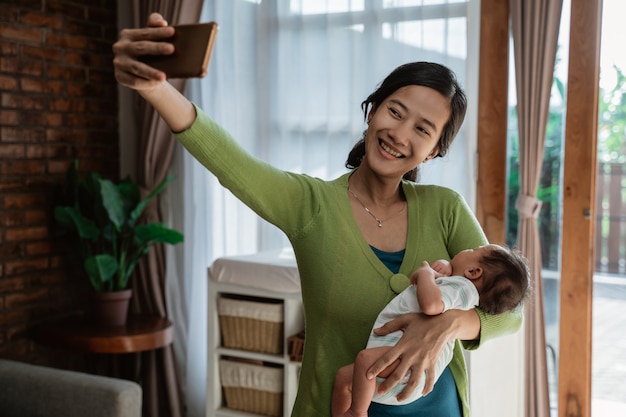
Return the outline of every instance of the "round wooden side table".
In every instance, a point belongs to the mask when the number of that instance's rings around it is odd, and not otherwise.
[[[71,318],[48,324],[39,327],[36,332],[36,340],[40,343],[47,346],[91,353],[118,354],[140,352],[153,350],[167,346],[173,342],[173,325],[168,319],[151,315],[129,315],[127,324],[123,326],[109,327],[100,326],[82,318]]]

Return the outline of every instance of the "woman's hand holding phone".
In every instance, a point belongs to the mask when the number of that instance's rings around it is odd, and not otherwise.
[[[162,41],[173,36],[175,32],[175,28],[168,25],[161,15],[156,12],[149,16],[147,28],[121,30],[118,41],[113,45],[114,59],[113,61],[115,76],[119,83],[136,91],[153,106],[172,131],[177,132],[184,130],[192,124],[196,117],[195,108],[179,91],[166,81],[167,76],[165,72],[154,68],[139,59],[149,55],[170,55],[174,53],[174,47],[171,43]]]
[[[118,40],[112,47],[114,55],[113,63],[115,77],[120,84],[139,91],[148,91],[157,87],[166,80],[166,74],[162,71],[155,69],[139,60],[139,57],[147,55],[171,55],[174,51],[174,45],[161,40],[171,38],[176,30],[168,24],[159,13],[153,13],[149,16],[147,28],[123,29],[120,33]]]

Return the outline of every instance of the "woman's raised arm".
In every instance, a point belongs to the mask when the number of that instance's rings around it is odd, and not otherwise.
[[[137,57],[151,55],[167,55],[173,53],[174,48],[171,43],[158,41],[174,36],[174,29],[157,13],[153,13],[149,16],[147,28],[123,29],[120,33],[118,40],[112,47],[114,55],[113,61],[115,77],[120,84],[135,90],[152,105],[168,125],[172,131],[177,132],[185,130],[192,124],[196,117],[195,110],[190,102],[166,80],[166,74],[140,61]]]

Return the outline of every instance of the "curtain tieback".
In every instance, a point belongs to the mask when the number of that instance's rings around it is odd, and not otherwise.
[[[516,201],[515,207],[522,218],[530,218],[537,219],[542,205],[542,202],[535,197],[534,196],[519,194]]]

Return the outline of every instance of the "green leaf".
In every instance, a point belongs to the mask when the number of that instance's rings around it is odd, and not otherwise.
[[[96,224],[91,220],[82,216],[80,212],[76,208],[67,206],[60,206],[55,208],[55,220],[67,230],[76,230],[76,231],[81,239],[86,239],[93,240],[97,238],[100,232]]]
[[[99,174],[92,172],[86,174],[79,186],[80,192],[80,205],[86,207],[94,207],[99,204],[101,200],[100,191],[100,179],[102,178]]]
[[[100,181],[103,178],[98,174],[94,172],[90,172],[85,176],[80,184],[78,191],[79,200],[77,206],[84,216],[91,219],[100,227],[110,222],[108,214],[103,206]]]
[[[131,221],[135,222],[141,215],[143,211],[149,202],[165,188],[168,184],[174,180],[174,176],[168,176],[156,186],[148,196],[138,203],[136,207],[135,207],[130,215]]]
[[[125,211],[127,214],[127,220],[132,223],[134,223],[134,219],[131,218],[129,213],[134,209],[141,200],[141,196],[139,187],[128,178],[116,185],[119,192],[122,197],[123,202]]]
[[[101,291],[106,284],[110,283],[113,277],[116,273],[118,269],[118,262],[114,257],[108,254],[100,254],[98,255],[92,256],[86,259],[84,264],[85,270],[88,275],[93,286],[97,291]]]
[[[134,243],[138,246],[155,243],[159,243],[176,244],[182,242],[184,239],[183,235],[177,231],[166,227],[161,223],[153,223],[146,225],[138,225],[135,230],[135,234]]]
[[[127,265],[124,272],[122,270],[122,276],[119,278],[118,285],[119,288],[126,288],[128,282],[131,277],[134,270],[140,259],[148,253],[151,247],[147,246],[137,253],[135,253],[133,258]]]
[[[108,215],[109,220],[112,222],[116,230],[120,231],[126,220],[126,214],[124,208],[122,197],[117,187],[110,180],[104,179],[100,179],[100,191],[103,205]]]
[[[112,244],[116,241],[118,234],[113,224],[109,223],[110,224],[107,224],[101,228],[102,238],[108,243]]]

